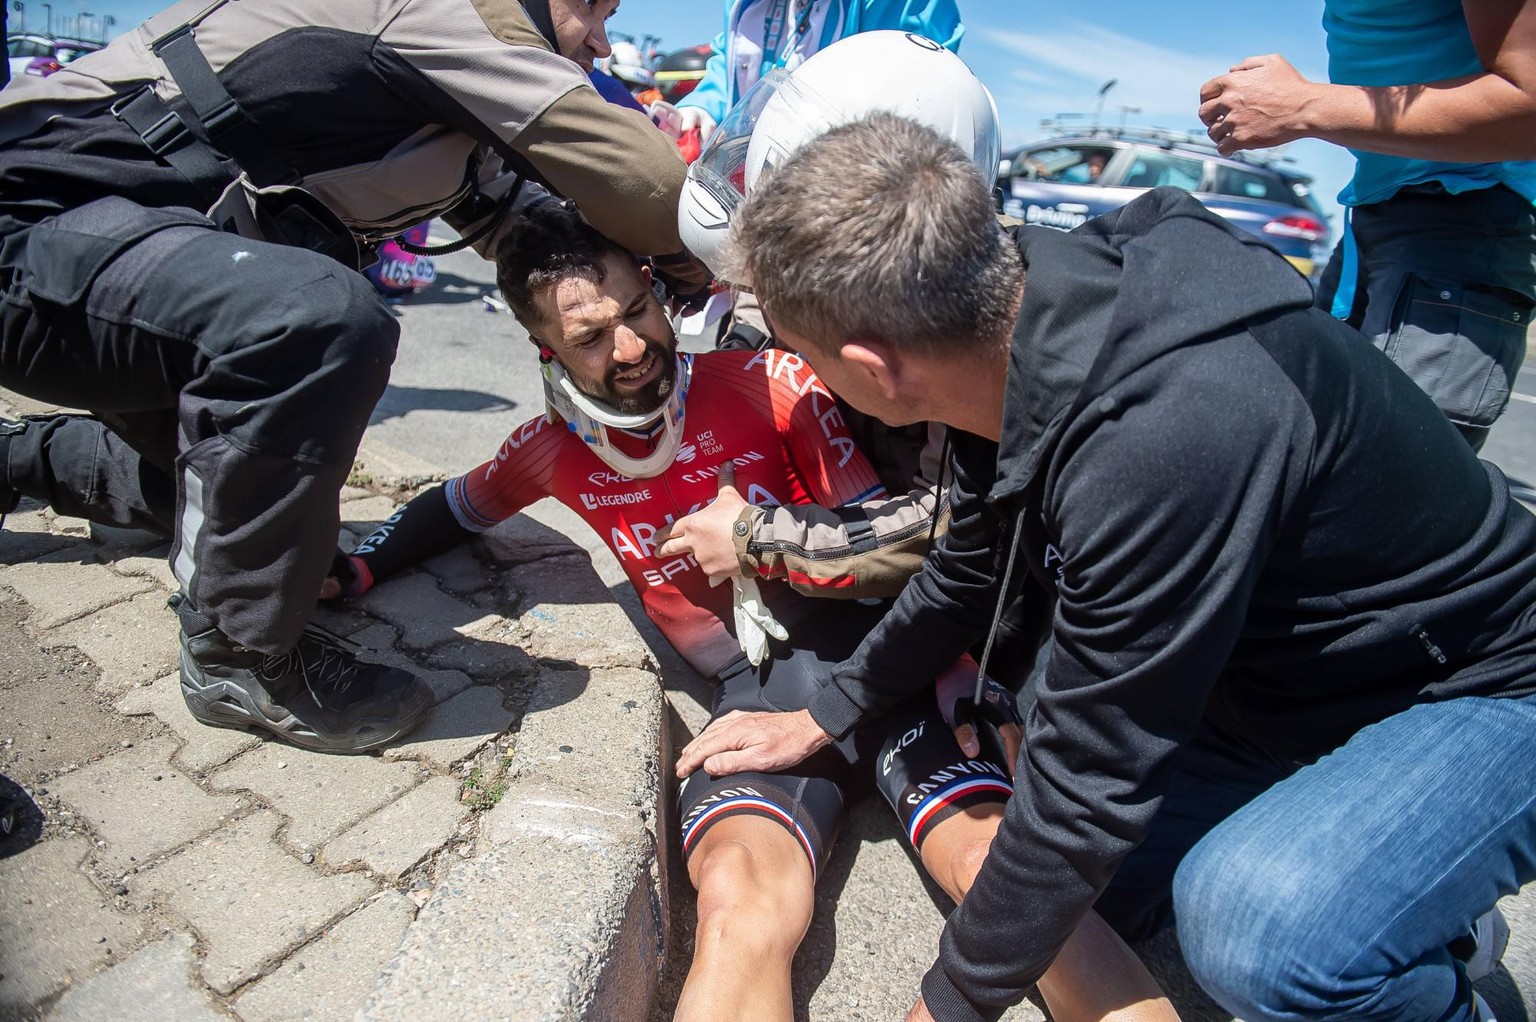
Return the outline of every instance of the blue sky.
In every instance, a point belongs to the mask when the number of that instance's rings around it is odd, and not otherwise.
[[[1012,0],[958,0],[967,31],[960,53],[994,94],[1002,117],[1005,147],[1042,137],[1040,121],[1064,113],[1093,114],[1098,89],[1111,78],[1117,82],[1104,97],[1103,122],[1118,123],[1124,106],[1127,123],[1197,131],[1198,86],[1248,55],[1279,52],[1309,78],[1326,79],[1326,55],[1321,24],[1322,0],[1294,0],[1273,5],[1189,0],[1175,4],[1142,0],[1099,0],[1089,4],[1019,3]],[[638,37],[648,33],[660,36],[665,50],[708,41],[723,28],[723,0],[624,0],[610,28]],[[1335,198],[1352,170],[1352,158],[1342,149],[1310,140],[1292,144],[1284,154],[1316,179],[1319,198],[1339,228]],[[114,31],[125,30],[164,5],[142,0],[60,0],[52,5],[55,19],[88,11],[98,20],[108,13],[118,19]],[[41,21],[42,3],[25,0],[29,21]]]
[[[1327,58],[1321,21],[1323,0],[1290,0],[1272,5],[1191,0],[1168,4],[1139,0],[1097,0],[1086,4],[1022,3],[1011,0],[958,0],[967,31],[959,53],[995,95],[1003,124],[1005,148],[1043,137],[1039,122],[1062,113],[1083,113],[1091,123],[1099,88],[1111,78],[1117,82],[1104,97],[1103,123],[1118,124],[1122,106],[1141,109],[1124,115],[1128,124],[1204,132],[1196,116],[1199,86],[1249,55],[1283,53],[1306,77],[1326,81]],[[664,50],[711,40],[723,27],[724,0],[624,0],[610,29],[639,36],[649,32],[662,36]],[[1335,198],[1352,173],[1353,159],[1344,149],[1307,139],[1287,147],[1284,154],[1315,179],[1319,199],[1340,227]]]

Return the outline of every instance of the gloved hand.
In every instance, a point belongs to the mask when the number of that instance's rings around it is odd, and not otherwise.
[[[653,121],[665,132],[675,139],[679,138],[689,130],[699,130],[701,139],[706,140],[717,124],[709,114],[700,108],[692,106],[677,107],[663,101],[658,101],[649,108]]]
[[[957,742],[968,756],[979,755],[980,747],[977,732],[978,723],[985,722],[995,728],[1003,740],[1011,770],[1021,740],[1023,719],[1013,692],[989,676],[984,678],[982,699],[979,706],[975,700],[976,683],[980,669],[973,657],[965,654],[935,680],[935,696],[942,716],[954,731]]]
[[[788,638],[787,630],[774,617],[762,598],[756,582],[750,578],[732,577],[733,607],[736,634],[740,645],[752,666],[759,666],[767,656],[769,636],[784,641]]]
[[[682,123],[682,115],[676,106],[664,100],[656,100],[645,109],[658,128],[675,140],[681,137],[683,132]]]
[[[338,600],[348,602],[361,598],[373,585],[374,579],[366,563],[359,558],[343,554],[338,552],[333,561],[329,575],[322,583],[320,599],[324,601]]]

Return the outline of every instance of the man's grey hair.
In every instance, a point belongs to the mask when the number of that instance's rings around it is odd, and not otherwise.
[[[732,237],[733,278],[749,280],[773,326],[828,353],[847,340],[876,339],[917,354],[974,352],[1009,335],[1024,272],[1016,249],[998,225],[989,182],[960,148],[928,127],[893,114],[881,113],[828,131],[769,174],[739,210]]]

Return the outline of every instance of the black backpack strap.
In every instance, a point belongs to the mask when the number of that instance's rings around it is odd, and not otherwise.
[[[295,185],[300,179],[298,172],[277,156],[277,150],[268,142],[226,89],[196,42],[191,24],[184,25],[155,42],[152,49],[163,61],[210,142],[216,149],[231,156],[256,186]]]
[[[152,153],[176,170],[200,191],[208,208],[214,204],[239,171],[220,160],[213,149],[194,135],[183,120],[156,95],[151,85],[113,104],[111,112],[138,134]]]

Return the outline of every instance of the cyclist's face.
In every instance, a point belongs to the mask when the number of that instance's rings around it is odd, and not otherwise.
[[[561,54],[580,65],[587,73],[592,70],[594,60],[609,57],[611,50],[606,34],[605,22],[619,9],[618,0],[549,0],[549,10]]]
[[[568,276],[537,297],[535,304],[546,326],[543,339],[578,389],[624,414],[639,414],[656,410],[670,394],[676,376],[676,338],[665,312],[651,290],[649,273],[627,257],[611,253],[603,259],[604,276],[600,282],[576,275]]]

